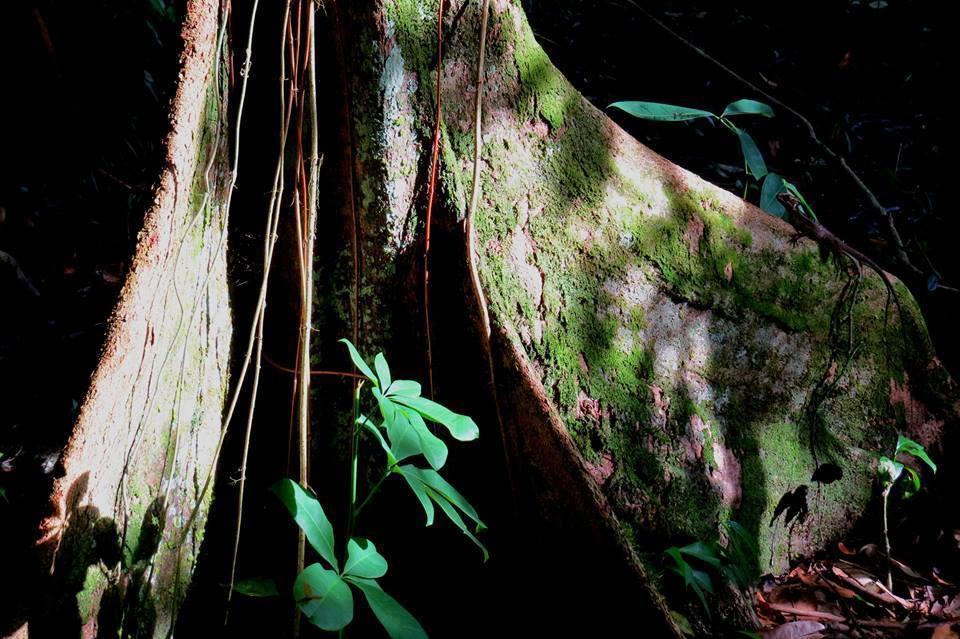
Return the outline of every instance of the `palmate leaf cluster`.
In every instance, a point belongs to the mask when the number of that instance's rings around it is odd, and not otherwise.
[[[376,400],[381,418],[380,422],[363,415],[358,416],[357,423],[374,437],[386,454],[386,473],[401,475],[423,507],[428,527],[434,522],[435,504],[481,550],[485,561],[489,556],[487,550],[474,534],[485,528],[476,511],[462,495],[437,472],[445,465],[448,454],[447,445],[428,428],[426,421],[442,425],[454,439],[461,441],[473,441],[479,436],[479,429],[471,418],[456,413],[439,404],[421,396],[421,384],[408,380],[392,380],[389,368],[383,354],[377,354],[374,363],[376,373],[366,364],[349,340],[341,340],[347,347],[355,366],[373,384],[372,393]],[[404,460],[420,455],[427,461],[429,468],[421,468],[411,464],[400,465]],[[473,532],[463,519],[472,521]]]
[[[446,443],[431,430],[427,422],[438,424],[453,438],[460,441],[473,441],[480,435],[474,421],[422,396],[421,384],[410,380],[394,379],[383,353],[376,355],[372,369],[349,340],[342,340],[355,366],[371,385],[369,390],[380,418],[370,418],[358,412],[353,433],[367,432],[385,453],[384,479],[397,475],[402,477],[423,508],[428,526],[434,522],[436,507],[478,547],[486,560],[488,552],[476,535],[486,527],[474,508],[438,471],[447,463],[448,451]],[[292,587],[293,596],[299,608],[312,624],[326,631],[338,631],[350,624],[354,616],[354,592],[362,594],[372,612],[392,639],[425,639],[427,635],[418,621],[395,599],[385,592],[378,581],[388,572],[388,563],[369,539],[351,536],[347,541],[345,558],[338,559],[334,529],[319,500],[299,484],[284,478],[271,489],[287,509],[320,559],[300,572]],[[271,579],[251,579],[235,584],[234,591],[253,597],[278,596],[280,591]],[[353,493],[351,521],[380,487],[380,482],[371,489],[363,503],[358,506]],[[422,458],[427,467],[416,466],[416,458]],[[356,451],[352,460],[355,470],[358,457]]]

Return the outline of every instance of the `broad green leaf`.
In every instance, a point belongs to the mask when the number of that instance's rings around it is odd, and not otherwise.
[[[442,496],[475,522],[477,532],[487,527],[480,519],[476,511],[472,506],[459,492],[434,470],[417,468],[411,465],[401,467],[405,473],[411,474],[418,479],[425,485]]]
[[[421,395],[422,391],[420,383],[410,380],[394,380],[390,387],[386,392],[386,396],[399,396],[417,397]]]
[[[434,520],[435,509],[433,503],[427,493],[427,489],[420,479],[405,472],[403,468],[414,468],[411,466],[397,468],[395,472],[400,473],[403,477],[420,502],[425,512],[426,518],[426,526],[431,526]]]
[[[367,429],[378,441],[383,450],[386,452],[389,466],[395,465],[397,461],[390,449],[389,445],[384,438],[379,429],[372,420],[361,414],[357,419],[357,423]]]
[[[353,598],[349,586],[336,572],[326,569],[318,562],[305,568],[296,579],[293,588],[293,596],[300,609],[309,619],[312,624],[324,630],[335,631],[342,629],[352,621],[354,610]]]
[[[378,385],[378,380],[373,372],[360,355],[355,346],[347,339],[343,338],[338,341],[346,345],[351,359],[355,367],[376,386]]]
[[[685,636],[694,637],[695,633],[689,619],[677,611],[671,609],[669,612],[674,623]]]
[[[783,180],[784,188],[801,202],[807,214],[816,222],[818,219],[814,211],[804,197],[799,191],[795,185],[788,181]]]
[[[911,467],[904,466],[904,470],[906,470],[911,480],[911,484],[904,489],[904,497],[907,499],[911,498],[920,490],[921,484],[919,473]]]
[[[732,543],[738,546],[742,546],[754,552],[759,552],[759,548],[755,537],[743,526],[734,520],[727,521],[727,527],[730,534],[730,538]]]
[[[440,470],[444,465],[448,456],[448,448],[444,442],[430,431],[420,414],[413,410],[403,411],[411,423],[419,439],[420,448],[421,452],[427,461],[434,470]]]
[[[659,121],[686,121],[706,117],[716,119],[716,115],[708,111],[661,103],[637,101],[621,101],[608,105],[612,108],[616,108],[640,119]]]
[[[420,439],[411,421],[405,412],[394,407],[391,419],[385,418],[384,424],[390,444],[390,449],[396,461],[401,461],[407,458],[422,453]],[[378,401],[392,405],[389,399],[379,396]]]
[[[686,546],[679,548],[679,551],[684,554],[695,557],[715,567],[720,567],[721,560],[716,543],[697,541]]]
[[[747,99],[741,99],[728,104],[721,117],[740,115],[759,115],[770,118],[775,116],[773,109],[767,104],[753,100]]]
[[[359,538],[353,538],[348,543],[347,551],[348,555],[344,567],[343,574],[367,578],[379,578],[386,574],[388,567],[387,561],[376,549],[375,545],[370,540]]]
[[[763,156],[753,139],[747,132],[734,125],[728,124],[731,129],[739,138],[743,155],[749,171],[757,180],[761,180],[768,172]]]
[[[910,439],[900,435],[898,441],[896,449],[897,453],[906,453],[918,458],[925,462],[935,473],[937,470],[937,466],[928,455],[924,447],[920,444]]]
[[[274,580],[269,578],[254,578],[240,581],[234,584],[233,591],[239,594],[252,597],[279,597],[280,595],[278,588]]]
[[[889,486],[896,482],[902,472],[904,467],[902,463],[893,460],[887,457],[883,456],[878,459],[878,471],[885,486]]]
[[[484,545],[469,529],[457,510],[449,500],[432,489],[427,486],[427,494],[437,503],[454,525],[462,531],[481,551],[485,563],[489,558],[489,553]]]
[[[427,635],[417,620],[393,598],[384,592],[374,580],[351,577],[347,580],[363,593],[371,609],[391,639],[427,639]]]
[[[439,423],[445,426],[453,437],[460,441],[473,441],[479,436],[479,430],[476,424],[470,417],[456,413],[437,403],[422,397],[397,396],[393,399],[398,403],[415,410],[428,420]]]
[[[788,213],[785,207],[776,197],[785,190],[784,181],[779,175],[773,172],[770,172],[764,177],[761,190],[760,208],[766,212],[782,219],[788,219]]]
[[[371,390],[378,403],[379,408],[384,421],[384,427],[389,422],[395,420],[396,406],[392,399],[387,397],[377,388],[372,388]]]
[[[282,479],[271,487],[271,491],[276,495],[287,508],[297,524],[304,532],[306,538],[310,544],[334,569],[339,570],[334,549],[334,539],[333,528],[318,500],[303,489],[299,484],[289,479]]]
[[[386,390],[391,386],[392,380],[390,370],[385,357],[382,353],[378,353],[375,357],[374,363],[378,379],[380,384],[380,388]]]
[[[713,594],[714,590],[711,577],[706,572],[694,569],[692,569],[691,572],[692,579],[695,584],[706,592]]]
[[[486,561],[489,556],[486,548],[468,528],[460,514],[460,511],[476,523],[476,532],[486,528],[474,509],[465,498],[435,471],[428,469],[420,469],[409,464],[398,469],[404,475],[411,487],[420,499],[428,513],[428,525],[432,518],[432,508],[428,510],[424,501],[424,496],[436,503],[453,523],[472,541],[480,548]],[[421,484],[418,489],[417,483]]]

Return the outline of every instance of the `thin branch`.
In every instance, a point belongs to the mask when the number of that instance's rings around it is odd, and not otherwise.
[[[272,262],[282,204],[284,158],[287,134],[290,118],[289,102],[284,92],[286,87],[285,74],[285,50],[291,0],[287,0],[281,36],[280,65],[280,132],[277,158],[272,192],[268,207],[267,221],[264,239],[264,279],[269,278],[269,266]],[[263,354],[263,340],[266,310],[265,300],[257,310],[257,316],[255,321],[256,345],[254,364],[254,372],[243,447],[240,475],[238,505],[224,624],[228,622],[231,602],[235,584],[242,525],[249,451]]]
[[[432,223],[432,215],[436,194],[437,175],[439,162],[439,152],[441,132],[442,106],[443,60],[443,23],[445,0],[439,0],[437,16],[437,66],[436,89],[436,106],[435,123],[430,164],[428,195],[425,224],[424,269],[423,288],[424,310],[424,320],[428,381],[430,396],[435,398],[432,352],[432,341],[429,296],[429,258]]]

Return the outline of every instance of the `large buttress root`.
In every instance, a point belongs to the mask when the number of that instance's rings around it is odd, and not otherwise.
[[[186,591],[202,537],[202,524],[181,545],[179,532],[198,502],[199,485],[213,461],[227,381],[231,323],[226,276],[226,241],[227,127],[225,50],[218,0],[192,0],[187,7],[179,84],[172,104],[164,167],[139,238],[131,270],[110,323],[106,345],[62,459],[63,475],[55,481],[51,515],[44,523],[40,548],[47,574],[36,612],[29,621],[30,636],[74,636],[125,632],[142,636],[165,636]]]
[[[957,420],[950,379],[934,357],[919,311],[905,287],[896,283],[904,314],[885,314],[886,292],[881,279],[869,273],[851,290],[848,270],[824,258],[812,242],[791,243],[793,228],[663,159],[631,138],[575,91],[539,48],[517,2],[492,0],[489,22],[484,103],[481,195],[475,221],[479,275],[488,300],[507,446],[517,484],[548,518],[569,523],[592,518],[636,578],[647,585],[653,610],[663,611],[652,569],[667,546],[721,535],[728,520],[736,520],[758,539],[757,569],[774,571],[838,538],[865,514],[873,496],[874,458],[903,432],[937,451],[945,429]],[[442,82],[440,209],[447,225],[465,216],[472,189],[475,75],[482,3],[452,2],[447,14],[443,70],[436,74],[435,2],[383,0],[368,19],[353,18],[369,47],[353,52],[352,63],[369,74],[352,85],[352,128],[359,143],[355,165],[362,234],[364,283],[370,287],[360,306],[380,319],[391,315],[379,310],[403,281],[421,225],[416,183],[433,131],[434,89]],[[844,478],[815,493],[807,526],[767,526],[781,495],[809,482],[818,463],[841,466]],[[739,623],[749,617],[748,602],[735,600],[729,617]],[[382,334],[366,335],[373,342],[389,341],[389,322],[382,321]],[[698,616],[697,607],[676,603],[689,616]],[[838,304],[848,321],[835,322]]]

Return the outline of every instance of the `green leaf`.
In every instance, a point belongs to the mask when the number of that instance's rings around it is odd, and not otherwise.
[[[355,367],[376,386],[378,385],[378,380],[373,372],[360,355],[355,346],[348,339],[344,338],[338,341],[346,345],[351,359]]]
[[[349,586],[336,572],[326,569],[318,562],[304,569],[297,578],[293,587],[293,596],[300,609],[309,619],[312,624],[324,630],[335,631],[342,629],[352,621],[354,610],[353,598]]]
[[[452,504],[434,491],[428,487],[427,493],[440,507],[455,526],[481,550],[484,562],[489,561],[489,552],[483,543],[469,529],[457,510]]]
[[[799,191],[795,185],[788,181],[783,180],[784,188],[801,202],[807,214],[816,222],[818,219],[814,211],[804,197]]]
[[[382,396],[375,389],[374,393],[381,404],[381,411],[385,414],[384,424],[390,444],[390,450],[396,461],[401,461],[407,458],[422,453],[420,439],[411,421],[405,412],[394,406],[390,400]],[[390,405],[391,410],[384,410],[383,405]]]
[[[392,639],[427,639],[427,635],[417,620],[393,598],[384,592],[375,580],[351,577],[347,580],[363,593],[372,611],[381,624]]]
[[[897,454],[902,453],[910,454],[926,463],[932,470],[935,474],[937,471],[937,466],[928,455],[924,447],[920,444],[910,439],[900,435],[898,439],[896,450]]]
[[[410,380],[393,380],[393,382],[387,390],[386,395],[391,397],[394,396],[398,396],[417,397],[421,395],[422,389],[420,383]]]
[[[381,389],[387,389],[391,386],[392,380],[390,370],[385,357],[382,353],[378,353],[375,357],[374,363],[379,383]]]
[[[747,99],[741,99],[728,104],[721,116],[722,117],[741,115],[759,115],[770,118],[775,116],[773,109],[767,104],[753,100]]]
[[[694,637],[695,633],[689,619],[677,611],[671,609],[669,612],[674,623],[677,627],[685,636]]]
[[[422,397],[396,396],[395,401],[418,412],[426,419],[444,425],[455,439],[462,441],[473,441],[479,436],[479,430],[476,424],[470,417],[458,414],[437,403]]]
[[[419,440],[420,447],[420,451],[430,465],[435,470],[440,470],[444,465],[448,456],[448,449],[445,443],[430,431],[420,414],[412,410],[404,411],[405,416],[409,419]]]
[[[749,171],[758,181],[767,175],[768,170],[764,160],[762,154],[751,136],[745,131],[736,126],[731,123],[726,123],[739,138],[743,155]]]
[[[686,121],[705,117],[714,118],[718,116],[708,111],[661,103],[636,101],[622,101],[611,104],[608,108],[616,108],[640,119],[658,121]]]
[[[344,567],[343,574],[366,578],[379,578],[386,574],[388,567],[387,561],[376,549],[375,545],[370,540],[359,538],[353,538],[348,543],[347,551],[348,555]]]
[[[679,551],[683,554],[695,557],[715,567],[721,566],[721,560],[716,543],[697,541],[686,546],[679,548]]]
[[[902,472],[904,467],[902,463],[893,460],[885,456],[881,456],[878,461],[878,469],[881,479],[885,486],[889,486],[896,482]]]
[[[475,509],[465,498],[436,471],[428,469],[421,469],[410,465],[400,467],[405,472],[411,474],[428,487],[432,489],[463,512],[468,517],[475,522],[477,531],[483,530],[487,527],[480,519]]]
[[[465,498],[435,471],[427,469],[420,469],[409,464],[398,469],[407,479],[417,496],[423,501],[419,491],[414,486],[418,481],[426,496],[438,505],[452,522],[481,550],[485,561],[490,557],[486,548],[468,528],[460,514],[460,511],[475,523],[477,533],[486,527],[474,509]],[[433,516],[428,511],[428,525]]]
[[[378,441],[384,451],[386,452],[389,466],[396,465],[397,461],[390,449],[389,445],[384,438],[379,429],[372,420],[361,414],[357,419],[357,423],[367,429]]]
[[[773,172],[769,172],[763,179],[760,200],[760,208],[766,212],[782,219],[788,219],[788,212],[781,202],[776,197],[785,190],[784,180],[779,175]]]
[[[728,520],[727,525],[730,536],[731,543],[736,546],[745,548],[748,551],[759,553],[759,548],[755,537],[743,526],[734,520]]]
[[[911,484],[904,489],[904,498],[907,499],[911,498],[920,490],[921,484],[919,473],[914,469],[905,465],[903,470],[906,470],[911,480]]]
[[[251,597],[280,597],[279,590],[274,580],[269,578],[253,578],[240,581],[234,584],[233,591],[239,594]]]
[[[431,526],[434,520],[435,509],[424,485],[419,479],[405,472],[403,467],[399,467],[395,471],[402,475],[409,486],[422,505],[426,516],[426,526]]]
[[[339,570],[334,549],[334,539],[333,528],[318,500],[307,492],[297,483],[289,479],[282,479],[272,486],[271,490],[281,501],[285,505],[299,527],[304,531],[306,538],[310,544],[334,569]]]

